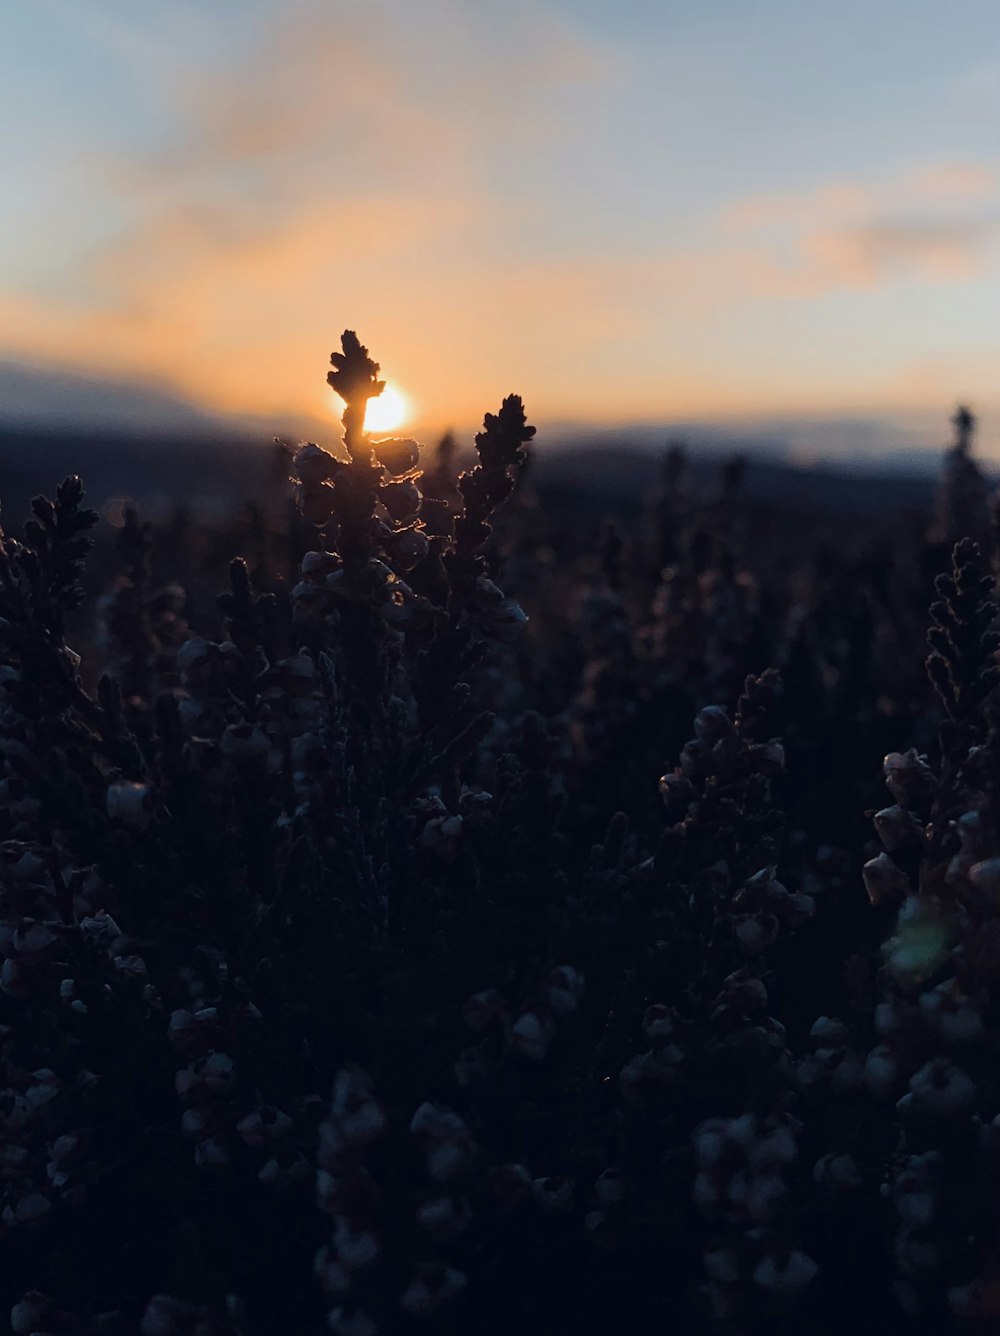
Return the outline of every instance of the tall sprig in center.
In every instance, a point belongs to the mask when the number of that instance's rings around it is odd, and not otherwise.
[[[346,330],[342,336],[342,352],[334,352],[331,356],[332,369],[327,376],[328,383],[345,402],[342,420],[344,428],[344,443],[352,461],[371,462],[370,438],[365,431],[365,419],[368,400],[382,394],[386,383],[377,378],[381,366],[369,357],[368,349],[362,345],[354,331]]]
[[[369,435],[365,431],[365,418],[368,401],[382,393],[385,383],[378,379],[379,365],[371,358],[354,331],[346,330],[342,336],[342,351],[331,354],[333,369],[327,374],[328,383],[345,402],[343,415],[344,445],[350,457],[350,464],[338,472],[334,480],[335,510],[338,523],[340,552],[348,568],[361,568],[376,552],[372,532],[372,524],[382,472],[374,459]]]

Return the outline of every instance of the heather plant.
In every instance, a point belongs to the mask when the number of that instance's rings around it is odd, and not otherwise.
[[[292,1191],[315,1171],[319,1072],[375,1050],[396,1048],[415,1015],[434,1010],[432,976],[448,980],[447,886],[433,889],[433,871],[454,862],[488,795],[459,786],[460,769],[490,723],[463,677],[478,664],[484,634],[511,638],[525,617],[487,576],[488,517],[507,494],[527,436],[519,400],[508,399],[477,440],[482,462],[462,480],[466,497],[441,565],[448,585],[442,605],[414,592],[403,577],[431,556],[420,512],[416,443],[379,441],[377,459],[363,427],[365,402],[378,391],[377,368],[352,334],[346,334],[330,382],[344,395],[346,463],[310,445],[296,455],[301,507],[318,536],[289,602],[254,591],[245,562],[232,562],[229,592],[220,598],[225,639],[189,638],[175,655],[178,687],[148,701],[157,646],[147,604],[146,534],[129,515],[121,538],[127,569],[108,613],[110,637],[130,650],[120,667],[130,693],[106,675],[92,698],[79,682],[78,659],[64,642],[64,618],[80,599],[78,576],[94,513],[82,510],[79,483],[69,479],[53,504],[39,499],[22,543],[7,538],[4,550],[9,858],[11,873],[5,995],[20,1002],[12,1031],[18,1051],[30,1044],[32,991],[39,992],[42,1033],[56,997],[58,1021],[39,1083],[42,1128],[28,1130],[20,1065],[10,1071],[17,1127],[27,1129],[8,1191],[8,1223],[30,1222],[83,1188],[72,1173],[49,1166],[48,1185],[35,1192],[39,1140],[58,1131],[82,1152],[93,1128],[73,1128],[76,1084],[93,1085],[88,1112],[117,1153],[87,1163],[97,1194],[122,1188],[115,1161],[141,1158],[142,1108],[156,1109],[156,1087],[173,1065],[180,1135],[193,1145],[193,1168],[225,1179],[224,1199],[249,1167],[263,1186]],[[96,1047],[131,1063],[139,1090],[123,1101],[102,1061],[78,1072],[86,1050]],[[129,722],[142,704],[156,721],[148,736],[137,738]],[[412,874],[414,851],[432,871],[431,887]],[[437,914],[419,901],[422,888],[446,902]],[[278,1088],[292,1112],[267,1104],[264,1092]],[[421,630],[427,642],[407,655],[406,634]],[[277,1152],[270,1160],[246,1153],[270,1141]],[[335,1035],[330,1020],[339,1005],[345,1022]],[[74,1059],[64,1070],[55,1057],[64,1046]],[[452,654],[446,660],[435,638],[447,636]],[[167,1274],[171,1249],[156,1241]]]
[[[935,587],[926,671],[920,646],[927,568],[982,518],[969,415],[960,410],[935,530],[889,517],[870,545],[761,510],[735,461],[704,487],[673,450],[644,519],[596,529],[552,508],[542,482],[522,486],[534,432],[516,395],[487,416],[460,475],[454,441],[442,441],[428,471],[417,441],[367,433],[365,407],[383,388],[378,364],[350,330],[331,359],[329,382],[344,402],[341,442],[273,447],[273,492],[212,532],[180,517],[164,530],[126,508],[113,545],[112,587],[87,621],[85,560],[99,523],[75,478],[34,503],[22,536],[0,538],[0,1284],[12,1332],[216,1336],[536,1331],[547,1336],[592,1327],[727,1333],[988,1331],[998,1312],[996,1005],[996,599],[980,548],[961,540]],[[879,754],[893,802],[881,807]],[[228,585],[210,592],[199,561]]]
[[[972,446],[976,423],[975,417],[967,407],[959,406],[951,421],[955,432],[954,442],[947,451],[935,499],[933,522],[929,532],[930,543],[937,545],[953,544],[965,536],[982,543],[988,532],[987,498],[989,489],[985,477],[972,455]]]
[[[938,576],[926,668],[944,709],[935,765],[912,749],[885,757],[885,776],[895,804],[875,814],[875,824],[886,851],[865,866],[865,881],[873,900],[891,899],[900,905],[896,929],[886,946],[876,1024],[882,1043],[869,1057],[881,1095],[895,1095],[907,1084],[896,1105],[902,1130],[891,1177],[899,1223],[895,1246],[898,1297],[908,1312],[993,1317],[1000,1313],[994,1269],[998,1225],[995,1198],[973,1166],[991,1166],[997,1152],[991,1124],[996,1117],[995,1040],[990,1022],[995,1001],[998,934],[992,890],[996,851],[996,722],[992,700],[998,680],[993,584],[974,541],[965,539],[955,547],[951,572]]]

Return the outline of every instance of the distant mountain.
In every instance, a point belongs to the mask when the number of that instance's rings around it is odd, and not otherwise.
[[[722,456],[740,453],[754,459],[783,462],[789,465],[876,473],[893,472],[926,475],[936,472],[942,449],[950,434],[947,421],[927,413],[897,420],[889,417],[791,418],[731,419],[678,421],[663,425],[642,423],[625,427],[603,428],[565,422],[547,424],[544,435],[546,444],[588,452],[605,451],[613,454],[623,449],[661,453],[670,443],[682,443],[701,456]]]
[[[169,388],[120,378],[96,377],[55,367],[0,360],[0,496],[5,516],[16,516],[33,494],[51,491],[68,472],[81,474],[92,505],[117,497],[131,498],[152,515],[179,501],[202,510],[216,510],[248,496],[267,496],[273,489],[275,459],[272,437],[287,425],[211,415]]]
[[[34,430],[107,431],[138,433],[228,433],[232,425],[196,407],[177,392],[161,385],[122,378],[93,376],[56,367],[0,360],[0,429],[29,428]]]
[[[804,466],[758,453],[748,453],[741,493],[748,498],[826,513],[852,513],[864,518],[909,509],[926,509],[932,502],[939,456],[934,457],[935,467],[910,471],[894,468],[856,470],[842,465]],[[617,442],[612,446],[569,447],[547,454],[539,449],[532,464],[532,476],[543,503],[547,496],[598,518],[600,513],[621,516],[632,513],[658,484],[658,457],[650,448]],[[691,447],[688,451],[689,469],[699,486],[711,490],[718,479],[722,462],[734,453],[732,449]]]
[[[31,497],[41,492],[50,496],[60,479],[72,473],[82,476],[89,504],[100,507],[112,499],[124,498],[135,502],[149,518],[164,514],[177,504],[205,513],[218,513],[247,497],[266,497],[273,492],[273,449],[264,442],[218,436],[186,436],[172,442],[160,437],[124,432],[0,430],[0,503],[5,521],[18,520]]]

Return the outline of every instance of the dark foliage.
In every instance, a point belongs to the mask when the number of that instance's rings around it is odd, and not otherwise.
[[[295,504],[252,505],[213,536],[182,514],[159,530],[126,508],[96,616],[85,562],[97,520],[72,477],[0,546],[0,1294],[17,1336],[271,1336],[610,1331],[987,1333],[1000,1317],[1000,816],[996,606],[985,490],[971,455],[972,415],[960,410],[936,516],[892,517],[861,542],[849,519],[816,533],[792,511],[767,516],[744,499],[742,463],[728,465],[713,495],[689,482],[683,449],[672,447],[641,524],[599,529],[539,495],[527,470],[534,432],[516,395],[485,419],[474,465],[459,475],[449,437],[425,478],[417,442],[365,433],[365,406],[384,386],[369,352],[347,331],[328,378],[345,403],[343,450],[274,447]],[[228,569],[228,588],[213,601],[203,572]]]

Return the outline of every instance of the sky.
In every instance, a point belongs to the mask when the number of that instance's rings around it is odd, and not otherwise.
[[[985,431],[1000,439],[1000,7],[992,0],[642,0],[357,0],[3,0],[0,36],[0,363],[117,383],[145,385],[207,413],[335,426],[337,400],[324,384],[329,355],[344,328],[355,328],[422,425],[472,424],[510,391],[523,395],[532,421],[624,424],[705,418],[890,416],[945,423],[957,399],[981,410]]]

